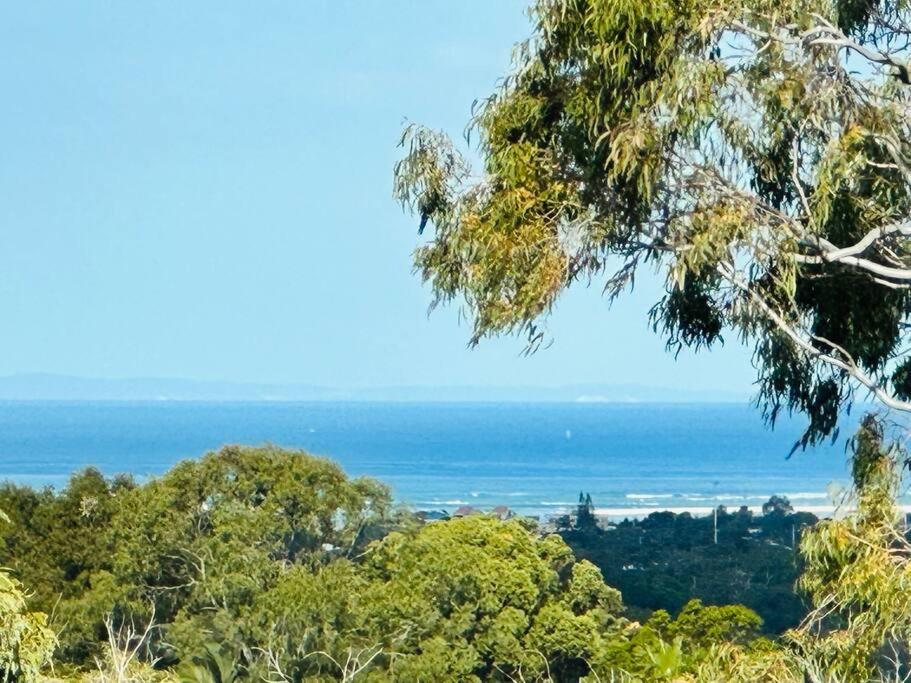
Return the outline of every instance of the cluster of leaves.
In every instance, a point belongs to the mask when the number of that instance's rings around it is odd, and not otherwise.
[[[801,586],[811,598],[815,608],[802,631],[794,635],[794,641],[819,670],[836,672],[847,680],[861,680],[883,673],[902,681],[911,674],[911,661],[906,651],[911,636],[911,549],[904,520],[895,503],[900,481],[900,470],[906,465],[907,455],[897,448],[883,449],[883,428],[877,421],[867,418],[855,438],[853,472],[856,488],[856,513],[843,518],[824,520],[806,534],[801,542],[801,551],[806,560],[806,569],[800,579]]]
[[[474,325],[471,341],[502,333],[527,333],[532,349],[543,339],[546,318],[562,291],[578,281],[589,282],[611,267],[604,289],[613,297],[631,284],[641,266],[649,263],[666,272],[667,294],[652,308],[652,322],[674,348],[712,346],[728,326],[753,345],[759,402],[772,422],[782,410],[799,410],[811,418],[802,446],[831,434],[858,384],[891,402],[909,395],[905,360],[911,304],[907,286],[911,269],[911,96],[907,64],[911,54],[911,6],[904,0],[538,0],[531,5],[534,35],[516,48],[514,70],[476,112],[469,129],[477,140],[484,169],[475,176],[443,134],[409,125],[401,142],[407,153],[395,168],[397,198],[435,228],[431,240],[415,250],[415,265],[440,302],[462,300]]]
[[[26,606],[26,597],[19,582],[4,571],[0,571],[0,681],[6,683],[35,680],[43,668],[50,663],[56,642],[53,631],[47,626],[46,614],[38,612],[29,612]]]

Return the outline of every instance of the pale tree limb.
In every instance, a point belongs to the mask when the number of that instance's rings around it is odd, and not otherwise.
[[[905,62],[898,60],[891,55],[860,44],[847,36],[839,29],[820,15],[813,15],[820,25],[803,33],[805,44],[810,45],[828,45],[854,52],[870,62],[884,66],[888,66],[896,70],[896,77],[907,85],[911,83],[911,77],[908,66]]]
[[[822,338],[816,339],[831,346],[835,352],[846,357],[841,359],[838,355],[824,352],[799,333],[799,331],[771,306],[764,299],[758,292],[740,277],[733,267],[726,264],[719,264],[718,271],[724,279],[742,291],[749,299],[753,306],[760,311],[806,355],[845,372],[859,384],[868,390],[878,400],[887,407],[904,412],[911,412],[911,402],[898,399],[887,391],[873,378],[861,369],[843,349]]]
[[[911,236],[911,220],[893,224],[871,230],[860,240],[855,244],[848,247],[837,249],[826,248],[819,257],[827,262],[839,261],[843,258],[857,256],[864,253],[882,239],[894,235]]]
[[[861,44],[849,37],[823,17],[819,15],[812,15],[819,24],[800,32],[795,24],[781,25],[778,31],[768,31],[757,28],[739,20],[731,21],[731,27],[753,37],[768,41],[773,41],[794,46],[811,47],[828,46],[853,52],[872,63],[893,68],[896,72],[895,76],[905,84],[911,84],[911,75],[908,64],[890,54],[875,50]]]

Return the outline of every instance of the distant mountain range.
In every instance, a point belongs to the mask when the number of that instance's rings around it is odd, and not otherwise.
[[[585,384],[558,386],[406,386],[347,388],[327,387],[302,384],[268,384],[156,378],[103,379],[36,373],[0,377],[0,400],[64,400],[143,401],[165,400],[184,401],[411,401],[424,402],[447,401],[544,402],[608,402],[615,403],[648,402],[743,402],[749,398],[743,393],[634,385]]]

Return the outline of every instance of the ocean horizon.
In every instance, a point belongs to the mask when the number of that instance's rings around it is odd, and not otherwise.
[[[522,514],[549,516],[573,509],[580,492],[590,494],[599,513],[608,516],[641,516],[655,509],[706,513],[718,505],[758,509],[772,494],[788,496],[795,508],[822,513],[831,508],[830,484],[847,486],[849,479],[844,438],[788,456],[803,427],[799,420],[782,419],[774,430],[766,428],[758,411],[750,405],[727,403],[468,403],[108,401],[9,401],[0,403],[0,479],[28,485],[62,487],[73,472],[92,465],[108,475],[125,472],[141,478],[159,475],[182,459],[198,457],[227,444],[271,444],[305,451],[337,461],[350,476],[372,476],[391,486],[396,501],[420,510],[450,510],[466,504],[483,510],[502,504]],[[857,417],[847,419],[841,434],[851,434]]]

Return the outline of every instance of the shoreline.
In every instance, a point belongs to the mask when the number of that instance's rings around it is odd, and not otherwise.
[[[711,506],[667,506],[663,507],[596,507],[593,512],[598,517],[613,520],[617,519],[630,518],[642,519],[655,512],[670,512],[677,515],[688,513],[695,517],[711,515],[716,508]],[[845,512],[851,512],[856,508],[852,505],[843,507],[831,504],[819,505],[796,504],[789,514],[798,513],[810,513],[822,518],[830,517],[839,509]],[[762,505],[747,505],[746,508],[755,515],[762,515]],[[911,513],[911,504],[903,503],[896,506],[899,511],[905,514]],[[727,514],[735,514],[739,508],[727,506]]]
[[[654,513],[671,513],[675,515],[689,514],[695,517],[704,517],[711,516],[716,507],[704,506],[611,506],[595,507],[592,512],[599,519],[610,522],[618,522],[625,519],[636,520],[644,519]],[[543,510],[532,508],[519,508],[509,508],[514,515],[535,518],[542,523],[552,523],[561,517],[575,514],[575,507],[569,508]],[[838,506],[831,504],[798,504],[792,506],[792,510],[787,514],[804,513],[812,514],[822,519],[832,517],[839,509],[846,513],[853,511],[855,506]],[[451,517],[465,516],[465,514],[496,514],[496,508],[487,509],[472,507],[470,512],[459,514],[457,510],[446,510]],[[763,516],[762,505],[745,505],[754,516]],[[911,514],[911,503],[902,503],[895,506],[903,515]],[[412,508],[415,513],[422,514],[440,513],[445,510],[431,510]],[[736,514],[740,507],[726,506],[727,514]]]
[[[639,506],[635,507],[596,507],[593,512],[598,517],[612,519],[634,518],[639,519],[644,518],[655,512],[670,512],[676,515],[688,513],[695,517],[711,515],[717,507],[709,506],[664,506],[648,507]],[[792,513],[804,512],[814,514],[819,517],[831,516],[836,510],[836,505],[814,505],[793,505]],[[755,515],[762,515],[762,505],[747,505],[746,508]],[[725,506],[729,515],[735,513],[741,507]],[[911,512],[911,505],[899,505],[903,512]]]

